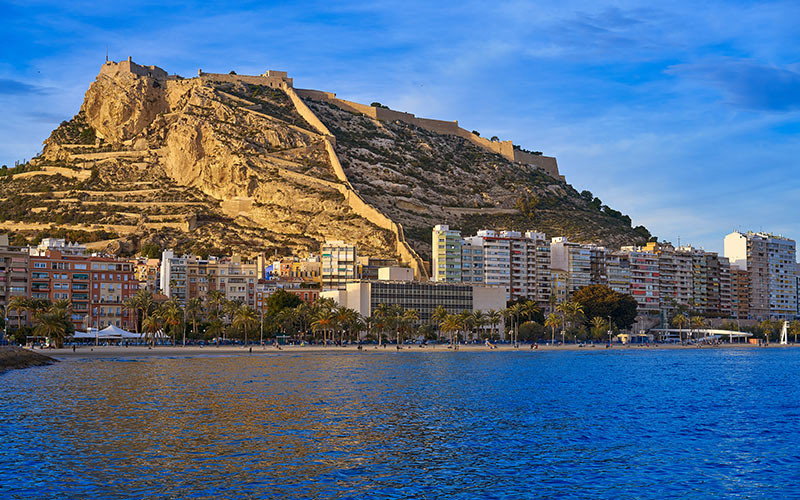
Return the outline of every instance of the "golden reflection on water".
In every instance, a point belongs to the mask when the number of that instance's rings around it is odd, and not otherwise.
[[[162,479],[208,474],[247,478],[260,472],[272,482],[290,483],[300,478],[336,476],[343,470],[357,470],[370,465],[390,448],[385,445],[415,440],[412,456],[433,449],[441,436],[431,432],[428,417],[412,400],[405,400],[404,393],[417,384],[433,384],[446,373],[448,362],[430,360],[417,364],[410,372],[384,377],[380,360],[385,353],[310,357],[299,361],[298,356],[267,355],[191,358],[159,358],[63,363],[65,371],[82,371],[80,388],[57,388],[75,393],[60,409],[68,425],[56,426],[52,431],[62,433],[60,439],[74,444],[76,455],[88,459],[103,457],[113,466],[97,473],[111,475],[126,468],[135,469],[153,488]],[[362,479],[350,487],[367,486]],[[81,432],[93,438],[80,440]]]

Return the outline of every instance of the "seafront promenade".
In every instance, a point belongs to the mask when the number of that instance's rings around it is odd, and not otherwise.
[[[498,344],[492,349],[482,344],[459,345],[458,349],[454,350],[446,345],[427,346],[413,345],[404,345],[401,349],[397,349],[395,344],[381,345],[363,345],[360,351],[356,345],[340,346],[304,345],[292,345],[282,346],[278,349],[271,345],[261,347],[252,345],[252,349],[239,346],[159,346],[151,349],[146,346],[80,346],[73,352],[71,348],[55,349],[38,349],[34,351],[59,359],[88,358],[184,356],[256,356],[265,354],[328,353],[371,353],[468,352],[530,352],[534,353],[564,351],[613,351],[727,349],[775,349],[796,347],[800,344],[758,346],[749,344],[700,345],[658,344],[615,344],[609,348],[602,343],[580,345],[572,344],[550,346],[540,343],[538,348],[532,349],[530,344],[522,344],[517,349],[509,344]]]

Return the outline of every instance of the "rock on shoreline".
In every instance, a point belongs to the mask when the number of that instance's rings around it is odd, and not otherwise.
[[[0,349],[0,373],[13,369],[27,368],[33,366],[42,366],[51,364],[58,361],[50,357],[23,348],[12,346],[2,346]]]

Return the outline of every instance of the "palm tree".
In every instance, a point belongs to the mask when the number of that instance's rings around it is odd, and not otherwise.
[[[593,337],[600,339],[605,333],[608,327],[608,324],[605,318],[595,316],[591,321]]]
[[[361,336],[361,332],[365,331],[368,327],[367,320],[370,318],[366,318],[356,313],[354,318],[352,322],[349,326],[351,334],[355,334],[355,339],[360,343]]]
[[[232,323],[234,315],[239,308],[241,304],[241,302],[237,300],[232,300],[226,301],[222,304],[222,311],[227,318],[229,323]]]
[[[431,316],[431,320],[437,325],[437,332],[441,334],[441,329],[440,327],[444,320],[448,315],[447,311],[442,305],[438,305],[434,310]]]
[[[475,329],[475,338],[479,338],[481,330],[485,327],[487,323],[487,319],[485,314],[482,310],[477,310],[472,312],[472,322]]]
[[[312,328],[315,333],[321,330],[323,334],[323,343],[326,339],[326,332],[333,327],[335,320],[335,316],[334,312],[328,309],[323,308],[317,313],[316,318],[311,325]]]
[[[529,300],[524,303],[524,315],[531,321],[532,316],[541,313],[540,307],[532,300]]]
[[[557,309],[564,315],[564,321],[566,325],[568,323],[572,326],[582,318],[583,314],[583,306],[579,302],[573,301],[568,301],[560,303]]]
[[[471,330],[474,325],[473,317],[471,312],[465,310],[457,315],[458,321],[459,319],[460,330],[463,331],[464,343],[466,344],[468,340],[467,337],[467,332]]]
[[[347,330],[349,335],[352,326],[356,318],[357,314],[355,310],[344,307],[340,307],[334,311],[335,317],[335,322],[342,330],[340,337],[340,342],[343,343],[343,338],[342,338],[344,330]]]
[[[797,337],[799,332],[800,334],[800,321],[796,320],[795,320],[790,323],[789,329],[789,333],[794,335],[794,343],[797,343]]]
[[[54,346],[58,348],[62,347],[65,337],[69,334],[72,329],[72,324],[66,311],[62,310],[56,310],[45,313],[38,316],[38,323],[34,331],[35,335],[46,337]]]
[[[526,309],[524,305],[520,303],[517,303],[508,308],[509,313],[513,319],[512,326],[512,331],[513,337],[512,342],[516,347],[517,343],[518,335],[519,317],[524,313]]]
[[[679,331],[679,338],[680,342],[683,342],[682,332],[683,326],[689,323],[689,319],[687,315],[681,312],[675,315],[672,319],[672,324],[678,327]]]
[[[67,299],[59,299],[53,303],[50,307],[50,312],[62,313],[66,313],[67,315],[71,314],[72,310],[72,306],[71,302]]]
[[[182,322],[183,318],[183,311],[175,298],[172,298],[163,304],[160,311],[160,315],[167,326],[169,326],[172,336],[173,345],[175,345],[175,331]]]
[[[443,332],[450,334],[450,342],[454,349],[458,348],[454,338],[454,333],[457,332],[461,325],[461,323],[457,315],[448,314],[440,324],[440,327]]]
[[[379,329],[378,336],[378,343],[379,347],[382,344],[383,330],[388,327],[390,322],[391,308],[390,306],[384,303],[381,303],[377,305],[373,314],[378,320]]]
[[[555,330],[562,325],[562,318],[557,313],[553,312],[548,315],[545,321],[544,327],[550,327],[552,332],[551,344],[554,344]]]
[[[155,347],[155,343],[156,337],[160,331],[162,331],[164,323],[162,318],[157,313],[144,318],[142,324],[142,328],[145,335],[145,339],[149,340],[151,346]]]
[[[210,290],[207,295],[207,300],[212,316],[220,316],[221,307],[225,301],[225,296],[223,291],[217,290]]]
[[[299,311],[297,309],[285,308],[278,312],[275,316],[275,321],[279,326],[281,331],[285,334],[287,334],[289,329],[295,324],[298,319],[299,315]]]
[[[143,319],[147,318],[153,311],[155,305],[152,292],[148,290],[142,289],[137,292],[136,296],[137,309],[141,311]]]
[[[211,339],[211,338],[215,339],[215,342],[218,346],[219,342],[219,337],[223,334],[224,330],[224,324],[220,318],[216,317],[212,317],[209,323],[205,333],[206,338]]]
[[[137,299],[135,295],[133,295],[124,300],[123,304],[125,308],[128,312],[132,318],[134,325],[135,332],[138,333],[138,303]]]
[[[232,327],[243,333],[245,346],[248,344],[248,331],[252,330],[258,326],[259,320],[255,311],[246,304],[242,304],[234,311],[232,318]]]
[[[414,324],[419,321],[419,315],[415,309],[409,309],[404,311],[402,315],[399,319],[401,327],[398,330],[398,335],[401,330],[404,333],[408,333],[413,330]],[[397,340],[398,345],[402,344],[400,336],[398,336]]]
[[[190,318],[192,322],[192,334],[196,339],[197,333],[197,321],[203,310],[202,300],[196,297],[190,299],[187,303],[186,307],[184,311],[186,317]],[[185,333],[184,335],[184,347],[185,345]]]
[[[300,305],[293,309],[284,309],[279,312],[279,314],[285,311],[291,311],[293,314],[293,323],[299,323],[299,326],[302,332],[307,332],[310,327],[311,322],[315,313],[314,307],[310,304],[306,302],[300,303]]]
[[[502,314],[498,311],[492,309],[487,312],[487,317],[490,327],[490,335],[494,341],[495,337],[496,339],[495,332],[498,324],[502,318]]]
[[[28,299],[24,297],[20,296],[13,296],[8,303],[7,308],[8,311],[16,310],[18,318],[18,329],[22,329],[22,312],[27,311],[28,307]]]
[[[699,316],[692,316],[690,319],[690,326],[693,338],[694,338],[693,331],[702,329],[706,326],[706,321],[703,317]]]

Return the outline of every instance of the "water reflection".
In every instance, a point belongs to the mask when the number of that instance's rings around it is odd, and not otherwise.
[[[563,353],[445,353],[272,354],[234,357],[121,359],[72,362],[6,374],[2,378],[3,448],[0,452],[0,491],[12,498],[265,498],[507,498],[567,496],[607,498],[685,496],[693,499],[714,496],[774,498],[798,489],[780,469],[790,468],[800,450],[789,429],[800,414],[793,396],[799,385],[796,351],[719,351]],[[763,373],[781,373],[763,384]]]

